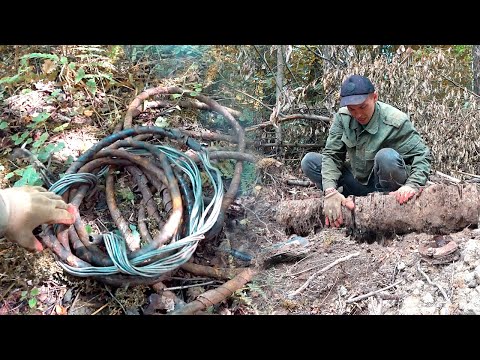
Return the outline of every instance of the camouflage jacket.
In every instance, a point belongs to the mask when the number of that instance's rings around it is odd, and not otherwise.
[[[409,174],[406,184],[416,189],[426,183],[431,167],[431,156],[430,151],[406,114],[388,104],[377,101],[375,105],[375,111],[369,123],[364,127],[353,118],[346,107],[341,107],[334,117],[323,153],[322,169],[323,189],[332,187],[337,188],[337,182],[341,175],[341,170],[345,163],[347,153],[349,159],[352,172],[355,178],[365,186],[373,172],[374,159],[377,152],[383,148],[393,148],[403,157]]]

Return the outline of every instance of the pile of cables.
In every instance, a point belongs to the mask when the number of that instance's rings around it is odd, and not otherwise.
[[[111,285],[148,284],[158,281],[163,275],[176,269],[189,260],[195,251],[199,242],[218,220],[224,195],[221,174],[210,162],[209,154],[198,142],[176,130],[147,126],[138,126],[117,132],[98,142],[73,162],[62,178],[48,189],[60,195],[79,210],[85,196],[97,188],[101,179],[105,178],[105,197],[115,228],[101,234],[88,233],[78,211],[74,224],[70,226],[56,224],[45,226],[41,236],[43,243],[53,251],[61,267],[70,274],[81,277],[92,277]],[[130,174],[142,196],[140,203],[134,208],[138,221],[138,232],[132,232],[131,219],[127,221],[117,206],[115,198],[115,174],[124,169]],[[189,148],[194,157],[169,146],[157,145],[139,140],[147,138],[173,140]],[[203,191],[205,179],[214,194],[205,201]],[[155,219],[157,223],[154,237],[150,233],[147,220]],[[166,216],[160,216],[159,200],[155,200],[154,195],[160,198]]]

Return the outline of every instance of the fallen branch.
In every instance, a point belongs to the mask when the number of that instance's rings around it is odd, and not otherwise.
[[[198,296],[196,300],[187,304],[179,309],[169,313],[169,315],[191,315],[221,302],[238,290],[251,280],[256,273],[256,271],[250,268],[247,268],[237,275],[236,277],[217,288],[208,291]]]
[[[301,186],[307,187],[312,186],[316,185],[315,184],[308,180],[306,181],[302,180],[298,180],[290,179],[286,181],[288,185]]]
[[[461,182],[461,180],[448,175],[443,173],[439,171],[436,171],[436,175],[443,177],[452,182],[457,184]]]
[[[399,284],[403,281],[403,279],[396,282],[395,283],[381,289],[376,290],[363,295],[358,296],[353,298],[350,298],[346,300],[346,303],[350,303],[362,300],[381,292],[389,289]]]
[[[197,109],[211,111],[211,107],[204,103],[197,100],[182,100],[177,102],[162,100],[158,100],[156,101],[146,101],[142,104],[137,107],[138,114],[134,113],[134,117],[135,116],[148,109],[151,108],[165,107],[174,108],[178,106],[182,108],[195,108]],[[241,112],[225,106],[223,107],[232,115],[237,118],[241,118]]]
[[[282,117],[280,117],[274,121],[269,121],[261,123],[262,124],[255,125],[245,128],[245,132],[253,131],[259,129],[266,128],[264,127],[272,126],[278,123],[296,120],[301,119],[317,121],[321,121],[325,123],[328,123],[332,121],[332,119],[328,117],[318,115],[304,114],[293,114]]]
[[[305,289],[306,289],[316,276],[328,270],[336,265],[340,263],[348,260],[353,257],[359,256],[360,254],[361,253],[358,252],[354,253],[338,259],[325,267],[316,272],[309,277],[301,287],[294,291],[289,294],[288,293],[288,298],[292,298],[301,292]]]

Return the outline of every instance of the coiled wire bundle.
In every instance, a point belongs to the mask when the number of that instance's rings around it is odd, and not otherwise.
[[[81,277],[92,277],[113,285],[154,283],[166,273],[176,269],[191,258],[199,242],[215,224],[221,210],[223,195],[223,186],[220,171],[211,165],[208,154],[196,141],[175,130],[168,130],[156,127],[134,127],[110,135],[93,146],[75,161],[66,172],[65,176],[48,189],[63,196],[65,200],[79,208],[88,191],[95,187],[100,177],[106,175],[106,202],[118,230],[92,236],[87,232],[79,213],[73,225],[45,226],[42,241],[57,255],[60,266],[70,274]],[[159,223],[159,230],[153,238],[143,225],[142,246],[133,235],[129,226],[116,205],[114,193],[114,172],[123,167],[131,174],[143,196],[138,208],[139,229],[145,219],[145,211]],[[180,151],[171,147],[151,144],[131,137],[138,135],[174,139],[194,150],[213,191],[213,198],[208,204],[204,204],[201,172],[195,161]],[[164,223],[160,217],[150,188],[161,194],[164,208],[169,216]]]

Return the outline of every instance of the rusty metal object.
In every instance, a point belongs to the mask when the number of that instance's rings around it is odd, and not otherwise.
[[[454,257],[450,256],[456,253],[458,248],[458,244],[449,236],[444,236],[440,235],[435,237],[427,243],[423,243],[418,246],[418,251],[421,256],[427,260],[432,260],[436,263],[443,263],[443,259],[446,262],[450,262]]]
[[[203,95],[192,95],[187,91],[176,87],[168,88],[160,87],[146,90],[136,97],[129,106],[124,122],[117,126],[114,133],[94,145],[71,164],[65,175],[81,173],[97,174],[108,164],[110,173],[107,177],[105,192],[106,201],[114,222],[129,246],[128,259],[144,256],[168,243],[174,234],[188,232],[193,196],[186,182],[179,177],[179,171],[171,166],[165,155],[154,146],[141,140],[153,138],[175,140],[182,149],[186,146],[197,151],[202,149],[201,145],[190,136],[178,130],[144,126],[132,126],[133,118],[139,114],[139,105],[150,96],[161,94],[182,94],[196,99],[207,105],[209,110],[214,111],[224,116],[231,123],[235,135],[230,137],[237,146],[237,152],[218,153],[217,157],[237,160],[233,178],[221,205],[221,210],[216,223],[205,235],[207,239],[218,235],[223,227],[224,214],[236,196],[239,187],[242,170],[242,161],[256,161],[255,157],[245,154],[245,141],[243,129],[233,117],[230,110]],[[74,268],[111,267],[113,263],[102,243],[102,236],[91,237],[86,231],[79,212],[73,226],[45,226],[42,238],[44,244],[52,250],[62,263]],[[126,170],[130,172],[143,197],[138,215],[139,222],[145,221],[146,213],[160,223],[159,230],[155,236],[150,236],[144,223],[139,225],[145,245],[135,244],[128,222],[122,216],[115,201],[114,181],[111,173],[116,165],[119,171]],[[101,276],[91,276],[101,281],[116,286],[128,284],[151,284],[159,281],[162,276],[145,277],[119,273],[111,275]],[[79,183],[67,189],[63,195],[64,199],[79,208],[93,185]],[[167,220],[162,222],[155,205],[151,200],[154,193],[160,193],[163,203],[163,208],[167,213]],[[124,149],[126,147],[142,149],[150,154],[146,157],[132,154]],[[171,255],[171,252],[156,255],[155,260]]]

